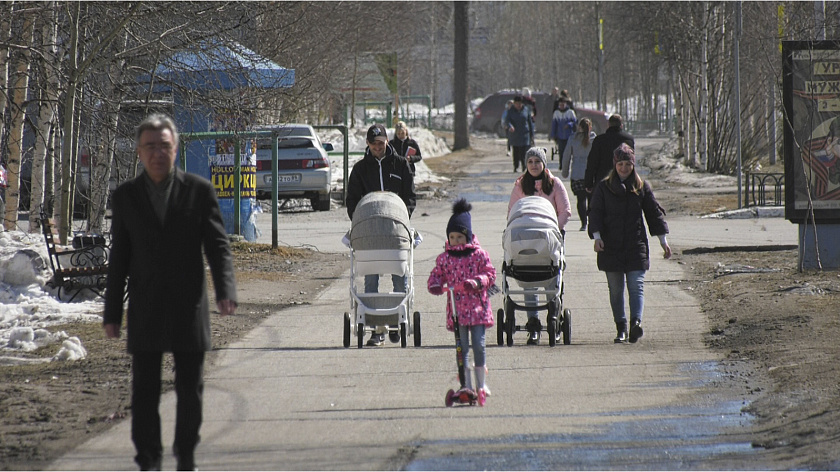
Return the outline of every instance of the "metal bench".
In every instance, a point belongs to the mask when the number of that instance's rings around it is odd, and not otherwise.
[[[110,248],[105,244],[98,243],[72,249],[62,249],[55,243],[59,239],[55,221],[41,213],[41,224],[53,273],[53,279],[47,284],[58,288],[58,298],[62,300],[62,294],[73,293],[68,301],[72,301],[83,290],[88,289],[102,298],[106,285]]]

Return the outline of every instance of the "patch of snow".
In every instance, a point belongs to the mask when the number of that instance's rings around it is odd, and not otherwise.
[[[101,322],[101,314],[104,309],[102,300],[86,299],[80,294],[75,303],[60,302],[56,297],[57,291],[46,284],[52,276],[43,235],[26,233],[19,231],[0,232],[0,351],[8,351],[10,355],[0,357],[0,364],[6,365],[45,361],[13,356],[14,352],[27,352],[67,340],[69,336],[65,332],[49,333],[48,327],[77,321]],[[73,355],[63,354],[55,359],[78,359],[82,351],[75,349]]]

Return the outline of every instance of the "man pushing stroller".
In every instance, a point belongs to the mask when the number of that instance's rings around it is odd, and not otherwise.
[[[386,129],[382,124],[374,124],[368,129],[366,139],[367,147],[363,158],[354,165],[349,176],[346,199],[348,216],[352,220],[355,209],[362,197],[373,191],[389,191],[395,193],[404,201],[410,217],[416,205],[413,173],[405,159],[397,154],[389,144]],[[365,293],[377,293],[379,289],[379,274],[365,275]],[[406,292],[406,280],[404,276],[392,274],[392,281],[395,292]],[[385,333],[375,329],[367,343],[368,346],[381,346],[384,342]],[[397,343],[400,339],[396,337],[390,340]]]

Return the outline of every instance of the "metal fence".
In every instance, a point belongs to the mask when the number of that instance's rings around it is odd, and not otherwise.
[[[745,206],[784,206],[784,173],[754,173],[746,172],[745,177],[746,197]]]

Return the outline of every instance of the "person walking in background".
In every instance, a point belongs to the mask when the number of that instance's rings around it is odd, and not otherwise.
[[[545,149],[534,147],[526,151],[526,159],[527,171],[516,180],[510,197],[507,215],[508,216],[515,203],[526,196],[540,196],[547,199],[556,210],[559,229],[562,233],[571,216],[570,204],[566,190],[561,180],[557,177],[552,175],[546,166],[546,158]],[[539,344],[541,326],[537,311],[528,311],[526,327],[529,333],[527,344],[534,345]],[[524,295],[524,303],[536,305],[538,295]]]
[[[549,139],[554,140],[557,147],[557,152],[559,156],[563,156],[568,140],[574,133],[577,120],[574,111],[568,108],[566,98],[561,95],[558,109],[554,111],[552,118],[552,122],[549,135]],[[563,163],[561,159],[560,166],[561,171]]]
[[[585,184],[587,192],[591,193],[599,181],[604,179],[610,172],[613,168],[613,151],[622,143],[628,144],[630,148],[634,149],[635,145],[634,138],[622,130],[623,124],[622,118],[619,114],[614,114],[609,117],[609,126],[605,133],[597,136],[593,141],[588,158],[585,175]]]
[[[409,136],[409,131],[404,121],[398,121],[395,127],[394,138],[389,142],[398,156],[402,156],[407,162],[411,170],[412,174],[416,174],[415,162],[416,163],[422,160],[421,150],[419,145],[414,139]]]
[[[494,325],[494,317],[491,306],[488,291],[495,283],[496,271],[492,264],[489,254],[481,247],[477,237],[472,232],[470,211],[473,207],[464,199],[459,199],[453,206],[453,213],[447,225],[446,232],[445,251],[436,258],[436,263],[429,276],[427,286],[430,293],[434,295],[441,295],[445,293],[445,286],[453,287],[461,340],[463,348],[463,363],[465,367],[464,388],[473,389],[471,374],[469,370],[469,352],[471,343],[474,356],[475,370],[475,390],[480,396],[483,389],[485,395],[491,395],[485,384],[486,368],[486,352],[485,330]],[[454,330],[450,303],[447,303],[446,328],[450,331]]]
[[[560,91],[560,97],[565,98],[565,100],[569,109],[574,110],[574,104],[572,99],[570,95],[569,94],[568,90],[564,89]],[[559,103],[558,101],[558,105],[559,107]]]
[[[587,222],[587,212],[588,202],[591,195],[586,190],[584,182],[588,156],[596,133],[591,131],[592,125],[590,118],[582,118],[578,125],[578,130],[568,143],[562,156],[561,171],[562,178],[570,178],[570,184],[572,192],[576,197],[576,205],[581,224],[580,231],[586,230]]]
[[[177,470],[195,470],[194,450],[198,442],[202,419],[203,369],[205,352],[211,350],[211,335],[203,253],[210,267],[219,313],[223,316],[234,314],[237,303],[231,251],[214,188],[206,179],[182,171],[174,166],[178,144],[178,133],[174,122],[167,116],[156,114],[143,119],[136,130],[136,151],[143,166],[141,175],[119,186],[112,195],[112,234],[103,321],[104,330],[108,338],[119,338],[123,317],[123,305],[127,279],[130,295],[127,312],[127,348],[132,357],[132,438],[137,452],[135,460],[142,470],[160,470],[162,457],[161,426],[159,411],[162,357],[164,352],[171,352],[174,359],[177,406],[173,451],[177,459]]]
[[[508,100],[506,103],[505,108],[502,114],[501,121],[501,129],[503,129],[505,133],[507,151],[506,155],[509,156],[511,155],[511,145],[509,140],[510,136],[509,130],[506,124],[507,115],[509,111],[513,105],[513,100]]]
[[[658,237],[666,259],[670,258],[672,253],[666,238],[669,231],[664,211],[657,201],[649,184],[641,178],[635,170],[635,152],[628,144],[622,143],[614,152],[614,167],[606,179],[599,182],[593,193],[589,214],[589,235],[594,241],[598,269],[605,272],[608,284],[610,305],[617,331],[615,343],[629,342],[634,343],[643,336],[642,321],[644,305],[644,276],[650,267],[648,238],[645,233],[645,220],[649,228],[650,234]],[[624,301],[625,281],[629,297],[630,315],[629,337]]]
[[[535,132],[536,126],[535,122],[537,113],[537,105],[536,101],[533,97],[529,88],[522,88],[522,97],[523,103],[526,109],[529,113],[532,128]],[[528,147],[534,146],[535,142],[534,137],[532,134]]]
[[[534,131],[533,122],[529,112],[523,103],[522,97],[518,95],[514,97],[513,107],[508,112],[504,124],[505,129],[509,131],[508,144],[513,150],[513,160],[514,172],[517,172],[520,165],[525,171],[525,154],[534,138]]]
[[[523,103],[525,107],[529,110],[532,122],[537,115],[537,106],[536,101],[533,97],[531,92],[529,88],[523,88],[521,94]]]
[[[366,139],[367,145],[363,158],[354,164],[348,180],[346,201],[347,213],[351,221],[357,205],[365,194],[375,191],[389,191],[401,196],[410,217],[416,207],[416,196],[414,186],[414,176],[406,160],[397,154],[389,143],[385,127],[381,124],[374,124],[368,130]],[[365,293],[377,293],[379,289],[379,274],[369,274],[364,277]],[[403,276],[391,274],[394,292],[406,292],[406,278]],[[384,332],[374,331],[366,345],[371,346],[381,346],[384,342]],[[391,338],[391,342],[399,342],[398,332],[396,337]]]

